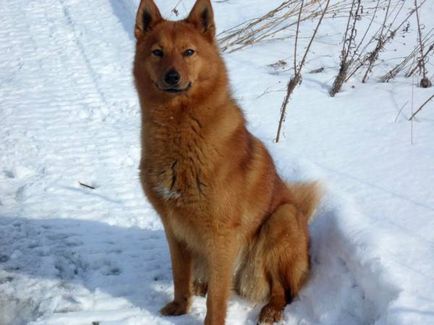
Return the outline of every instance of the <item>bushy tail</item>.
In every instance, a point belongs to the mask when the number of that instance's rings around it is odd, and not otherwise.
[[[307,183],[287,183],[287,186],[293,196],[294,202],[296,206],[302,213],[305,218],[307,218],[307,222],[311,223],[313,219],[313,216],[322,195],[322,190],[320,184],[317,182],[309,182]]]

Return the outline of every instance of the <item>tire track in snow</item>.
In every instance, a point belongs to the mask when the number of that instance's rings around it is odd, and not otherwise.
[[[2,252],[0,282],[0,289],[3,295],[0,309],[1,323],[18,323],[40,318],[43,324],[50,318],[67,317],[74,319],[81,310],[93,310],[92,320],[104,319],[107,309],[118,310],[121,319],[139,313],[136,306],[148,306],[152,299],[145,296],[147,286],[154,282],[152,276],[164,280],[171,270],[159,268],[154,258],[168,258],[158,219],[145,201],[137,180],[138,141],[139,127],[137,100],[131,85],[130,59],[121,62],[117,56],[131,57],[132,53],[121,36],[116,41],[111,34],[114,19],[109,6],[104,6],[104,2],[51,1],[44,2],[6,1],[1,4],[7,28],[0,30],[0,45],[14,55],[10,60],[2,60],[3,71],[0,80],[4,81],[1,101],[4,108],[1,132],[3,148],[0,167],[0,190],[7,189],[10,193],[0,206],[1,236],[0,247]],[[96,190],[90,191],[79,187],[78,181],[95,184]],[[105,25],[95,18],[95,12],[105,16]],[[138,227],[154,229],[147,232]],[[120,226],[111,228],[107,223]]]
[[[72,19],[67,6],[65,6],[65,0],[58,0],[62,8],[65,17],[67,21],[73,32],[75,42],[77,47],[81,53],[88,71],[87,75],[91,77],[93,82],[94,87],[100,98],[103,105],[101,106],[105,107],[108,103],[103,92],[101,90],[97,81],[95,77],[96,76],[96,72],[93,68],[87,55],[79,36],[76,31],[74,22]]]
[[[54,192],[58,192],[59,179],[68,181],[68,186],[77,188],[77,182],[81,175],[89,175],[96,174],[101,162],[105,168],[111,167],[113,161],[120,160],[119,156],[127,157],[123,162],[115,164],[114,169],[127,165],[131,171],[130,175],[133,179],[137,177],[135,166],[138,153],[137,140],[132,136],[138,136],[137,122],[128,124],[131,128],[127,135],[109,123],[105,123],[104,119],[111,119],[103,113],[113,109],[118,109],[115,105],[122,101],[136,104],[135,96],[132,90],[121,95],[116,94],[107,99],[104,92],[113,91],[113,86],[124,88],[131,85],[131,80],[125,81],[125,76],[114,78],[115,73],[110,76],[115,80],[109,85],[97,80],[97,74],[86,51],[96,52],[91,45],[83,46],[79,37],[98,21],[92,13],[95,8],[88,8],[88,19],[84,20],[85,26],[76,26],[71,11],[84,4],[71,2],[72,8],[67,7],[68,1],[51,1],[45,4],[27,4],[28,10],[39,20],[47,19],[48,27],[42,32],[36,24],[16,27],[20,30],[36,30],[37,34],[32,36],[32,32],[28,33],[32,41],[27,43],[35,45],[30,49],[25,47],[18,56],[27,58],[28,64],[40,67],[38,73],[43,89],[31,93],[17,101],[15,96],[10,96],[12,101],[32,108],[31,110],[24,108],[11,114],[11,122],[21,129],[27,129],[28,136],[22,136],[31,145],[38,146],[35,152],[40,163],[33,167],[45,183],[52,183],[56,188]],[[46,52],[62,56],[62,60],[46,56],[42,62],[30,56],[33,52]],[[134,193],[138,199],[137,190],[125,190],[125,183],[129,183],[128,179],[118,180],[117,185],[121,185],[119,194]],[[105,61],[93,53],[94,59],[101,66],[113,65],[109,56],[104,57]],[[23,187],[20,195],[30,204],[34,193],[29,194]],[[135,105],[125,118],[130,118],[138,113]],[[23,7],[15,6],[16,12],[9,13],[12,18]],[[36,194],[33,201],[38,205],[41,198]],[[45,184],[45,190],[53,191],[49,184]],[[24,20],[32,24],[32,16]],[[69,164],[69,160],[75,160],[76,164]],[[81,203],[85,206],[90,204],[85,201]],[[45,44],[45,49],[37,44]],[[85,7],[79,13],[86,12]],[[32,77],[29,72],[25,77]],[[103,28],[98,31],[104,33]],[[100,43],[96,42],[97,49]],[[114,114],[118,120],[118,114]],[[54,176],[52,180],[46,181]]]

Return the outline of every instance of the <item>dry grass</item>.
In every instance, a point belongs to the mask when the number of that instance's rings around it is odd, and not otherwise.
[[[360,12],[362,7],[361,0],[352,0],[352,5],[349,13],[345,32],[342,44],[340,67],[338,74],[336,77],[332,87],[329,92],[330,96],[334,97],[341,89],[346,79],[349,67],[351,63],[350,56],[351,52],[354,48],[356,33],[357,33],[356,26],[357,21],[360,20]],[[376,9],[378,8],[378,0]]]
[[[378,30],[372,36],[363,48],[359,52],[352,65],[350,71],[346,80],[348,80],[358,72],[361,68],[366,67],[366,69],[361,82],[366,82],[370,73],[371,73],[378,59],[380,54],[385,48],[395,37],[398,32],[402,27],[415,13],[417,9],[413,9],[399,21],[398,19],[404,6],[405,2],[401,2],[397,2],[394,8],[390,8],[389,3],[388,6],[389,10],[387,10],[382,24]],[[428,0],[424,0],[418,5],[419,9]],[[371,50],[367,49],[371,48]]]
[[[422,78],[420,85],[423,87],[431,84],[427,77],[426,63],[430,54],[434,53],[434,30],[422,33],[419,11],[428,0],[414,0],[414,8],[405,13],[406,1],[378,0],[373,0],[368,3],[361,0],[339,0],[335,1],[325,0],[286,0],[277,7],[258,18],[252,19],[222,32],[217,36],[222,51],[233,52],[264,41],[294,37],[293,74],[286,87],[286,94],[283,100],[278,128],[275,141],[279,141],[283,124],[285,120],[287,106],[294,89],[302,82],[302,71],[308,53],[323,19],[332,18],[346,18],[347,22],[340,52],[340,69],[329,92],[332,97],[340,91],[345,82],[362,71],[361,76],[362,82],[366,82],[373,71],[381,54],[401,30],[405,33],[409,28],[412,17],[416,16],[418,29],[418,42],[412,50],[394,67],[379,79],[383,82],[389,82],[404,70],[408,70],[405,76],[411,78],[418,70]],[[318,23],[300,62],[297,64],[297,55],[300,27],[301,22],[318,18]],[[358,22],[363,19],[369,19],[369,23],[361,31]],[[429,102],[433,99],[433,95],[412,115],[411,120]],[[275,65],[280,68],[289,66],[288,61],[280,60]],[[312,70],[312,73],[321,72],[324,68]],[[290,35],[289,30],[295,30],[295,35]]]
[[[301,0],[288,0],[259,18],[252,19],[234,27],[224,31],[218,35],[218,40],[222,51],[233,52],[254,44],[267,40],[279,38],[281,32],[287,30],[291,27],[296,27],[301,4]],[[304,8],[301,16],[300,21],[310,20],[321,16],[323,11],[325,0],[311,0],[304,2]],[[329,6],[326,17],[336,17],[352,5],[345,1],[340,1]]]
[[[419,63],[414,64],[415,60],[419,53],[421,53],[420,43],[418,42],[414,49],[406,56],[399,63],[380,78],[380,82],[389,82],[393,79],[400,73],[408,68],[408,71],[405,75],[406,78],[411,77],[419,68]],[[422,59],[426,62],[428,56],[434,49],[434,41],[433,28],[426,35],[422,42],[423,44],[423,48],[427,50],[423,53]]]

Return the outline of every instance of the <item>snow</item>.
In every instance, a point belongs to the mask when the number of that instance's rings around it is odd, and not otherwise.
[[[157,312],[173,295],[169,255],[163,229],[158,217],[143,195],[138,179],[140,112],[131,74],[134,41],[132,30],[137,0],[107,1],[48,0],[42,1],[6,0],[1,1],[0,58],[0,324],[140,324],[202,324],[206,311],[205,298],[195,298],[190,315],[172,318],[163,317]],[[366,85],[357,76],[333,99],[327,94],[338,68],[341,34],[346,18],[325,19],[308,59],[302,83],[291,98],[282,143],[274,143],[281,102],[290,71],[273,69],[269,65],[283,59],[292,62],[293,38],[264,42],[224,56],[228,66],[235,97],[244,109],[251,130],[263,140],[272,153],[283,176],[294,180],[321,179],[326,192],[312,226],[312,276],[299,297],[285,309],[285,324],[434,324],[434,122],[434,103],[428,104],[412,124],[407,118],[432,94],[432,90],[411,86],[418,81],[400,76],[386,85],[375,80],[411,51],[416,41],[416,27],[412,19],[408,35],[401,33],[381,55],[382,60]],[[219,32],[265,13],[282,1],[231,0],[213,1]],[[255,324],[260,308],[234,296],[229,303],[227,324]],[[421,15],[427,32],[433,27],[434,4],[428,3]],[[306,21],[301,27],[301,45],[307,42],[315,22]],[[158,4],[166,17],[177,18],[171,11],[176,2],[159,0]],[[178,9],[181,17],[188,13],[194,0],[179,1]],[[323,66],[324,72],[312,75],[307,72]],[[431,80],[434,66],[429,64]],[[96,189],[85,188],[80,182]]]

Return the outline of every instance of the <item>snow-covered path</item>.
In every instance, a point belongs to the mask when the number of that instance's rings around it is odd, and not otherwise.
[[[164,233],[158,218],[142,195],[137,173],[139,150],[139,109],[130,73],[134,46],[131,30],[137,0],[49,0],[43,1],[3,0],[0,4],[0,218],[0,324],[138,324],[201,324],[205,314],[205,299],[196,297],[191,314],[175,318],[162,318],[157,312],[172,296],[170,264]],[[287,324],[434,324],[434,211],[433,128],[433,114],[428,112],[417,127],[417,146],[407,145],[407,124],[387,124],[395,117],[397,93],[409,91],[403,82],[396,87],[372,84],[330,100],[322,86],[332,75],[307,76],[291,103],[297,110],[288,122],[287,141],[278,145],[272,143],[281,98],[280,93],[257,94],[286,81],[288,74],[269,73],[264,66],[286,55],[287,45],[275,42],[226,56],[238,99],[243,106],[253,131],[266,141],[285,176],[292,179],[323,178],[327,192],[312,228],[313,277],[298,299],[285,310]],[[226,28],[258,15],[257,8],[248,6],[238,18],[243,1],[215,2],[217,22]],[[230,303],[228,324],[255,324],[259,308],[233,296]],[[386,109],[379,111],[369,109],[379,100],[369,97],[373,90],[377,91]],[[340,39],[325,35],[324,53]],[[169,17],[173,1],[158,1]],[[264,6],[257,0],[257,6],[264,12],[280,1],[271,1]],[[192,1],[185,1],[180,9],[182,15],[190,7]],[[325,58],[321,63],[330,65],[334,58]],[[422,100],[426,93],[416,90]],[[79,183],[95,187],[90,190]],[[328,128],[338,120],[337,127]]]
[[[45,2],[9,1],[2,2],[3,27],[0,33],[3,59],[1,65],[1,118],[2,122],[1,163],[1,219],[0,236],[2,263],[2,294],[0,298],[0,323],[5,324],[34,319],[54,312],[60,315],[85,308],[97,312],[112,293],[114,297],[123,295],[112,291],[129,292],[133,288],[142,288],[128,295],[147,296],[146,286],[153,280],[152,271],[160,264],[149,260],[161,257],[164,265],[168,264],[164,237],[157,219],[144,199],[137,180],[138,134],[139,123],[137,103],[130,76],[130,69],[133,45],[107,3],[94,1],[84,2],[54,0]],[[79,182],[96,187],[93,191],[80,186]],[[84,302],[80,301],[81,290],[90,298]],[[126,263],[119,258],[124,254],[132,259]],[[118,282],[113,280],[124,276],[131,278]],[[138,278],[131,275],[132,269],[136,270]],[[96,297],[101,290],[101,303]],[[129,249],[122,248],[123,240]],[[151,253],[161,247],[157,254]]]

